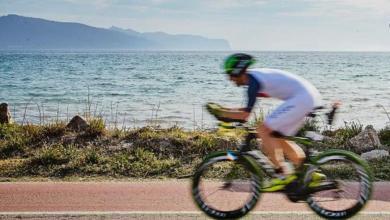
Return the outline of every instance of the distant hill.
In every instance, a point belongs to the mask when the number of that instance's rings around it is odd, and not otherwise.
[[[199,50],[199,48],[209,50],[225,50],[230,49],[229,43],[225,40],[219,39],[209,39],[201,36],[180,34],[176,35],[169,34],[162,32],[146,32],[142,33],[135,31],[131,29],[122,29],[114,26],[109,29],[116,31],[127,34],[130,36],[138,37],[149,40],[158,44],[159,49],[166,49],[179,50],[183,48],[191,50]]]
[[[78,23],[49,21],[43,19],[26,17],[15,15],[0,16],[0,49],[123,49],[146,50],[230,50],[229,44],[226,40],[216,39],[208,39],[200,36],[186,35],[171,35],[163,32],[145,33],[140,33],[129,29],[125,30],[120,28],[112,27],[110,29],[98,28]]]

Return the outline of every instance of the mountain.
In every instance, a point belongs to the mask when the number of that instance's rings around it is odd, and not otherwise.
[[[50,21],[42,19],[25,17],[14,15],[10,15],[6,16],[0,17],[0,48],[3,49],[149,49],[158,46],[154,42],[138,37],[132,36],[122,33],[116,32],[102,28],[98,28],[76,23]]]
[[[225,40],[221,39],[209,39],[201,36],[193,35],[187,35],[181,34],[175,35],[169,34],[162,32],[150,32],[140,33],[135,31],[131,29],[122,29],[114,26],[109,29],[122,33],[126,33],[130,36],[139,37],[155,42],[159,45],[159,49],[166,49],[179,50],[183,48],[190,50],[199,50],[199,48],[203,48],[207,50],[223,50],[230,49],[229,43]]]
[[[130,29],[124,29],[113,27],[109,29],[94,27],[78,23],[49,21],[44,19],[26,17],[15,15],[0,16],[0,49],[119,49],[142,50],[160,50],[164,49],[169,50],[230,50],[228,42],[223,40],[208,39],[200,36],[184,35],[170,35],[162,32],[150,33],[140,33]]]

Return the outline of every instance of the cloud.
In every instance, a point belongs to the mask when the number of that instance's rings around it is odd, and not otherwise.
[[[334,2],[338,3],[340,5],[348,6],[362,9],[369,10],[372,12],[379,13],[383,14],[382,15],[386,14],[390,12],[390,1],[388,0],[339,0]]]
[[[306,3],[306,7],[303,7],[301,11],[287,12],[282,12],[278,14],[291,16],[312,17],[337,17],[345,19],[350,19],[355,20],[371,18],[382,18],[390,13],[390,0],[303,0],[297,2]]]
[[[223,9],[230,9],[248,7],[255,7],[267,3],[267,0],[202,0],[202,5],[214,8]]]
[[[34,17],[39,17],[53,20],[79,22],[98,27],[108,27],[112,25],[134,29],[138,31],[162,31],[179,34],[199,34],[207,37],[228,39],[234,49],[264,49],[268,50],[277,49],[283,50],[294,49],[335,49],[370,49],[373,44],[383,45],[383,49],[389,49],[388,32],[388,23],[390,16],[390,0],[292,0],[286,1],[264,0],[116,0],[97,0],[93,1],[83,0],[0,0],[0,13],[6,14],[13,13]]]
[[[92,1],[74,0],[63,0],[63,2],[78,5],[83,5],[93,7],[96,9],[104,9],[108,7],[112,4],[112,1],[108,0],[96,0]]]

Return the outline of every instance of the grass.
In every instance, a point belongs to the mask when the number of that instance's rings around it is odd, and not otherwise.
[[[324,131],[323,134],[332,138],[332,141],[329,143],[332,145],[341,147],[346,148],[348,148],[348,140],[357,135],[363,130],[363,126],[361,123],[352,121],[353,122],[344,122],[344,127],[339,128],[333,131],[329,130],[328,131]],[[350,150],[354,150],[352,149],[347,149]]]
[[[375,176],[375,179],[379,181],[379,180],[384,181],[388,181],[390,180],[389,176],[390,172],[390,165],[389,160],[390,162],[390,156],[382,158],[371,161],[370,162],[370,166]]]
[[[386,126],[386,127],[380,130],[378,134],[379,137],[382,144],[388,146],[390,150],[390,126]]]
[[[297,136],[301,136],[302,137],[304,136],[306,131],[313,131],[318,132],[320,131],[320,127],[317,125],[317,121],[316,120],[312,118],[307,118],[309,119],[306,119],[304,124],[300,130],[298,131]]]
[[[213,133],[201,131],[190,132],[177,127],[166,129],[148,127],[130,130],[106,130],[102,119],[93,119],[89,121],[90,126],[86,131],[78,132],[67,130],[64,123],[56,123],[39,126],[33,125],[0,125],[0,178],[18,178],[29,177],[34,178],[43,177],[50,178],[87,177],[95,177],[99,176],[119,178],[129,177],[134,178],[174,178],[191,174],[194,168],[200,161],[202,157],[212,151],[232,148],[237,142],[237,138],[225,138]]]
[[[106,128],[103,118],[90,118],[87,120],[89,125],[85,132],[83,134],[84,137],[89,138],[94,138],[105,135],[106,131],[105,126]]]
[[[11,140],[7,140],[0,142],[0,159],[12,158],[12,157],[24,155],[24,154],[26,150],[26,145],[23,139],[19,137],[16,137]]]
[[[128,130],[124,129],[106,129],[102,118],[90,118],[89,122],[90,126],[86,131],[80,132],[67,130],[64,122],[55,122],[39,126],[30,124],[24,125],[13,124],[9,125],[0,124],[0,180],[19,179],[31,178],[36,179],[46,178],[55,179],[73,179],[94,178],[98,179],[149,178],[178,178],[184,176],[191,175],[204,156],[213,151],[236,148],[243,134],[242,131],[229,132],[227,137],[226,132],[216,131],[204,131],[200,130],[188,131],[175,126],[165,129],[158,127],[146,127]],[[332,137],[331,148],[345,148],[346,141],[361,131],[363,126],[358,123],[350,123],[333,131],[322,131],[322,133]],[[370,161],[375,173],[377,180],[390,180],[390,169],[389,158]],[[390,149],[390,131],[388,127],[381,130],[379,134],[382,143],[386,144],[385,148]],[[321,131],[314,121],[307,121],[301,132],[308,130]]]

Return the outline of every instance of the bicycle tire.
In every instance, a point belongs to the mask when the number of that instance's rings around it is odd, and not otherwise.
[[[259,169],[254,159],[249,156],[245,155],[241,155],[235,151],[224,151],[222,152],[216,152],[211,154],[203,160],[203,161],[197,168],[192,180],[192,195],[194,200],[196,204],[204,213],[210,217],[217,219],[233,219],[242,217],[252,210],[255,206],[259,199],[261,194],[260,190],[261,188],[262,179],[260,174]],[[210,167],[214,164],[222,161],[232,161],[243,166],[251,175],[252,180],[250,190],[251,188],[250,198],[243,206],[233,210],[219,210],[206,202],[202,195],[202,188],[200,187],[200,183],[203,177],[204,172]]]
[[[344,200],[350,202],[351,202],[351,206],[345,209],[337,210],[333,210],[322,205],[314,198],[314,194],[308,195],[306,201],[310,208],[318,215],[327,219],[344,219],[352,217],[356,214],[365,206],[371,195],[373,186],[372,185],[373,180],[371,171],[366,161],[362,159],[357,155],[351,152],[342,150],[330,150],[320,154],[314,158],[314,165],[310,168],[312,171],[317,170],[325,170],[327,165],[330,170],[331,166],[335,167],[338,165],[330,165],[329,166],[330,162],[351,164],[351,167],[356,170],[350,170],[349,175],[345,175],[345,178],[353,178],[354,174],[351,172],[356,171],[356,178],[359,182],[354,185],[358,186],[352,188],[358,188],[358,192],[356,198],[356,202],[350,198]],[[309,179],[312,172],[307,172],[304,179]],[[351,181],[349,184],[353,184]],[[341,198],[337,198],[340,199],[341,202]]]

